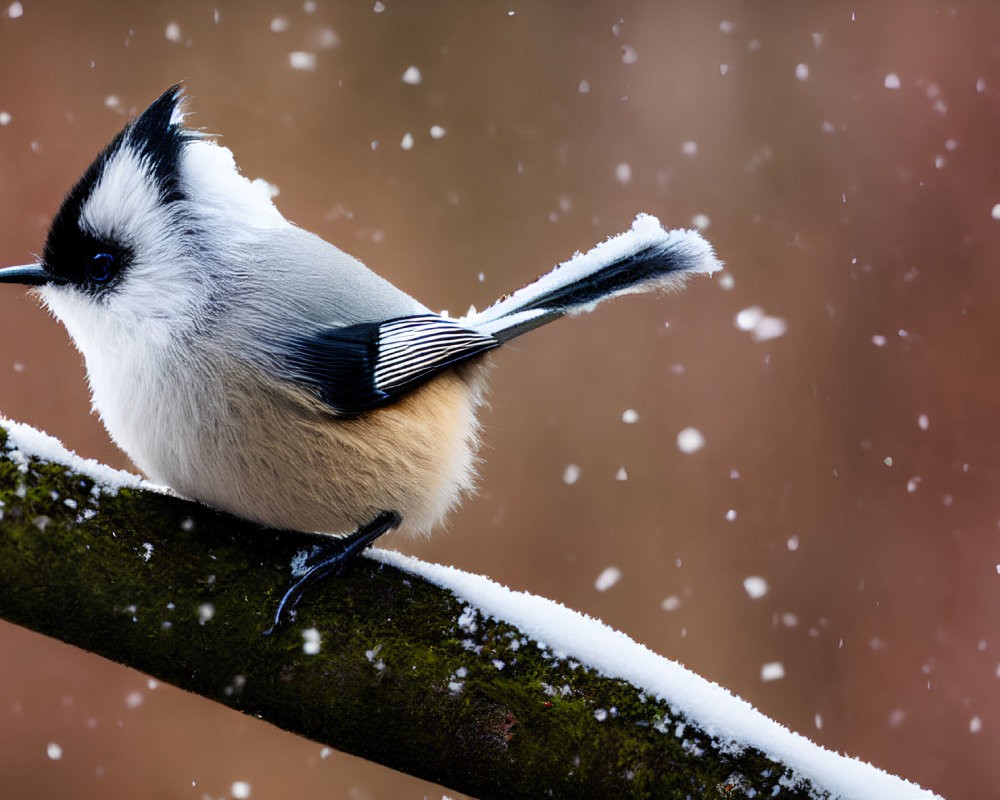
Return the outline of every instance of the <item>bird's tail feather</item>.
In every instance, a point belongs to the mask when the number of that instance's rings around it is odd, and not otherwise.
[[[504,342],[563,315],[589,312],[601,301],[624,294],[658,290],[680,289],[689,275],[695,273],[712,274],[722,267],[709,243],[694,230],[664,230],[656,218],[641,213],[633,223],[630,230],[613,237],[582,254],[578,254],[529,284],[504,297],[483,311],[470,314],[459,321],[462,325],[492,336]]]

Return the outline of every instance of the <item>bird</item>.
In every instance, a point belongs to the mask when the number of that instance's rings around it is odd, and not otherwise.
[[[473,488],[480,431],[477,420],[495,350],[516,337],[563,316],[586,312],[605,299],[638,292],[681,289],[689,275],[716,272],[721,266],[711,245],[695,230],[665,230],[654,216],[640,213],[629,229],[574,257],[483,310],[458,318],[436,313],[335,246],[285,219],[264,182],[243,177],[232,154],[217,138],[185,124],[188,114],[185,87],[176,83],[124,126],[70,189],[52,220],[41,257],[31,264],[0,269],[0,282],[30,285],[48,311],[62,322],[85,361],[92,404],[113,440],[149,478],[180,495],[271,528],[332,534],[330,552],[282,598],[276,619],[293,608],[307,585],[322,576],[337,571],[378,537],[395,528],[414,534],[430,533]]]

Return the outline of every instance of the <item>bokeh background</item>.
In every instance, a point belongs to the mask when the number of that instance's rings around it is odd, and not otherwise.
[[[1000,432],[1000,269],[1000,7],[990,2],[456,2],[289,0],[149,3],[21,0],[0,11],[0,263],[23,263],[39,250],[59,199],[120,126],[174,81],[186,80],[195,124],[221,134],[247,175],[274,182],[287,217],[335,242],[435,309],[478,308],[650,211],[672,226],[702,226],[728,267],[677,296],[629,298],[534,333],[497,355],[480,493],[431,541],[392,540],[397,549],[485,574],[596,616],[747,699],[792,729],[955,798],[992,797],[1000,780]],[[0,623],[0,785],[6,798],[154,798],[436,798],[455,793],[334,752],[59,643]],[[0,288],[0,411],[51,432],[83,455],[127,466],[90,411],[81,360],[64,333],[17,288]],[[683,453],[676,436],[690,426],[702,433],[702,448]]]

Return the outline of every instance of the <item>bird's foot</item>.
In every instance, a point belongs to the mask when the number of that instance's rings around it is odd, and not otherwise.
[[[377,539],[400,525],[402,518],[397,512],[383,511],[373,520],[346,537],[331,537],[322,545],[321,558],[291,586],[279,602],[272,627],[264,632],[266,636],[293,618],[296,605],[310,585],[328,576],[342,574],[346,566]]]

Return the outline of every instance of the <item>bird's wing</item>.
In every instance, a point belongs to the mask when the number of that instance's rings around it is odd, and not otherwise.
[[[415,388],[443,370],[471,357],[499,346],[500,342],[492,336],[463,326],[457,322],[432,314],[399,318],[379,323],[362,323],[340,328],[326,329],[311,337],[294,343],[288,365],[297,379],[313,385],[324,401],[341,415],[355,415],[391,403],[408,390]]]

